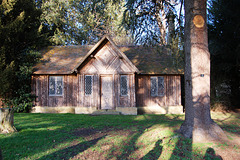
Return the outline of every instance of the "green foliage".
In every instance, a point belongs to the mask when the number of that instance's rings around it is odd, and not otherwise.
[[[167,46],[169,47],[172,58],[172,62],[171,63],[174,69],[175,67],[175,70],[179,70],[183,71],[184,69],[184,55],[183,44],[182,37],[179,36],[179,34],[176,35],[175,34],[171,40],[170,44]]]
[[[126,6],[126,10],[124,14],[123,24],[126,29],[131,31],[131,32],[134,37],[137,44],[146,44],[151,45],[162,44],[166,44],[167,22],[167,18],[170,13],[176,13],[174,6],[178,4],[176,0],[170,1],[172,0],[154,0],[156,1],[148,0],[128,0]]]
[[[28,93],[20,92],[19,95],[19,97],[15,97],[11,100],[11,104],[9,104],[17,107],[14,108],[16,112],[29,112],[33,105],[33,101],[34,101],[36,97],[30,93]]]
[[[41,20],[42,24],[46,24],[48,29],[50,30],[49,36],[49,40],[54,44],[58,45],[81,44],[95,44],[103,35],[108,34],[112,37],[117,39],[122,43],[126,43],[127,40],[131,40],[131,38],[124,29],[120,28],[124,10],[125,10],[124,6],[125,2],[124,1],[108,0],[91,0],[93,1],[85,0],[71,0],[67,1],[63,0],[45,0],[41,1],[38,1],[40,7],[42,11]]]
[[[40,57],[39,53],[34,51],[46,44],[47,41],[45,39],[46,35],[42,32],[40,20],[41,10],[37,9],[34,0],[15,0],[7,1],[3,0],[5,1],[0,1],[0,65],[0,97],[4,99],[6,105],[10,106],[15,107],[25,108],[30,105],[30,99],[32,99],[32,96],[30,96],[31,90],[30,86],[31,80],[32,66],[38,61]],[[23,100],[23,97],[27,99]]]
[[[11,101],[11,102],[13,106],[17,106],[16,109],[17,112],[28,112],[31,108],[33,105],[33,101],[35,100],[36,96],[32,95],[31,92],[31,75],[33,71],[33,65],[37,63],[40,59],[41,58],[40,53],[32,50],[30,50],[25,53],[24,54],[24,58],[22,59],[22,63],[20,67],[19,65],[19,71],[16,72],[16,75],[18,79],[18,84],[20,87],[19,89],[18,87],[17,94],[18,96],[13,98]]]
[[[40,56],[39,52],[33,51],[34,50],[29,50],[23,53],[23,59],[21,59],[22,64],[20,65],[19,66],[19,70],[14,72],[11,76],[17,79],[14,82],[18,84],[11,83],[9,82],[10,76],[4,76],[6,81],[5,84],[8,84],[2,86],[7,86],[5,90],[3,90],[7,93],[5,94],[8,95],[12,88],[17,86],[18,88],[14,90],[13,91],[12,95],[15,95],[10,97],[5,96],[4,98],[5,98],[4,102],[6,106],[10,106],[14,107],[14,111],[21,112],[28,112],[31,108],[36,97],[35,96],[31,94],[31,75],[33,71],[32,67],[35,63],[39,61],[41,56]],[[11,69],[10,71],[6,70],[5,72],[8,74],[11,73]]]
[[[225,101],[230,101],[232,107],[240,105],[239,96],[240,98],[240,53],[240,23],[239,18],[240,12],[239,8],[240,4],[240,0],[230,0],[232,1],[224,0],[211,0],[209,6],[209,48],[211,55],[211,88],[212,92],[211,95],[214,101],[218,102]]]

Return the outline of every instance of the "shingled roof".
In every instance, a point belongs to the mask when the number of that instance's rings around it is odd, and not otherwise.
[[[178,65],[174,64],[173,59],[168,49],[165,48],[160,46],[155,47],[137,46],[118,46],[119,50],[123,52],[132,62],[138,69],[142,74],[182,74],[184,73],[183,66],[182,64],[177,66]]]
[[[35,66],[33,74],[72,74],[84,61],[93,51],[101,42],[103,39],[95,45],[82,46],[76,45],[78,46],[54,46],[48,47],[40,51],[42,54],[42,58],[40,63]],[[116,46],[121,52],[125,54],[130,61],[139,69],[139,73],[146,74],[183,74],[183,66],[174,66],[173,63],[172,56],[168,52],[166,48],[160,47],[155,47],[133,46]],[[108,39],[110,42],[112,41]]]
[[[83,62],[84,58],[87,54],[93,47],[94,46],[51,46],[39,51],[42,55],[42,57],[41,62],[37,64],[34,68],[34,70],[33,74],[71,74],[75,68],[79,63]]]

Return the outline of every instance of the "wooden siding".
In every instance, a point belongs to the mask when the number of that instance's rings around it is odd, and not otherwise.
[[[32,80],[32,92],[37,95],[36,106],[40,106],[59,107],[63,106],[90,107],[94,107],[97,109],[101,109],[101,90],[101,77],[106,76],[111,77],[112,81],[112,98],[113,102],[111,108],[116,109],[116,107],[136,107],[135,96],[135,70],[127,60],[123,58],[119,52],[114,50],[111,43],[107,43],[95,53],[87,59],[84,63],[84,65],[79,68],[76,75],[63,75],[63,96],[49,96],[49,75],[33,75]],[[126,75],[128,80],[128,92],[127,96],[121,96],[120,91],[120,75]],[[92,91],[92,95],[85,95],[85,75],[93,75]]]
[[[34,75],[32,78],[32,93],[34,93],[37,97],[35,103],[36,106],[48,106],[52,107],[71,106],[77,106],[77,92],[78,88],[77,83],[77,76],[75,75],[63,75],[63,95],[61,96],[49,96],[49,75]]]
[[[181,105],[181,77],[177,75],[173,76],[172,75],[167,76],[163,76],[164,78],[164,90],[165,88],[164,94],[165,92],[164,96],[158,96],[152,97],[150,93],[151,86],[150,85],[150,75],[137,75],[136,78],[136,102],[137,107],[156,106],[177,106]],[[156,75],[151,75],[154,76],[158,76]]]
[[[83,66],[79,68],[79,90],[80,88],[79,96],[81,100],[79,102],[79,106],[90,107],[96,107],[97,109],[101,109],[101,76],[111,76],[113,81],[113,109],[117,107],[135,107],[135,83],[134,79],[135,75],[134,74],[135,70],[131,66],[118,52],[114,50],[112,44],[108,43],[98,50],[98,52],[93,54],[93,56],[89,58]],[[93,83],[93,94],[90,96],[86,96],[84,93],[84,75],[93,75],[94,80]],[[128,88],[129,92],[127,96],[121,96],[120,91],[120,75],[127,75],[129,84]]]
[[[114,108],[119,107],[130,107],[157,106],[176,106],[181,105],[181,79],[179,75],[171,76],[164,76],[164,86],[165,92],[164,96],[160,96],[152,97],[150,94],[150,75],[143,75],[127,74],[128,80],[128,96],[120,96],[120,74],[112,74],[113,84],[113,102]],[[37,106],[43,106],[56,107],[67,106],[90,107],[96,107],[97,109],[101,109],[101,83],[100,74],[93,74],[93,93],[89,96],[85,95],[84,86],[84,78],[85,74],[79,74],[77,75],[63,75],[63,86],[64,84],[63,96],[49,96],[49,75],[34,75],[32,78],[32,93],[36,94],[37,98],[35,104]],[[135,79],[136,81],[136,87],[135,84]]]

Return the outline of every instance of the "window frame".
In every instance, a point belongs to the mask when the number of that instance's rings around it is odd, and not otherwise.
[[[165,94],[165,80],[164,76],[151,76],[150,79],[150,96],[153,97],[163,97]],[[152,85],[152,79],[155,79],[156,82],[155,83],[156,87],[155,85],[156,90],[155,88],[155,94],[152,94],[152,90],[153,86],[152,87],[153,83]],[[163,83],[159,83],[159,79],[163,79],[162,80]],[[164,87],[160,87],[160,85],[162,86]]]
[[[128,75],[120,75],[120,96],[123,96],[124,97],[129,95],[129,84]],[[122,83],[121,78],[124,77],[126,78],[126,84],[127,82],[126,87],[126,91],[127,89],[126,93],[127,92],[126,94],[122,94],[122,85],[121,81]]]
[[[64,85],[63,80],[63,76],[49,76],[49,83],[48,88],[49,86],[48,90],[49,88],[49,94],[47,95],[52,96],[63,96],[64,92]],[[61,78],[61,82],[62,90],[61,94],[57,94],[56,91],[58,78]],[[50,79],[53,78],[54,78],[55,83],[54,88],[54,92],[55,90],[54,94],[51,94],[50,91]]]
[[[93,75],[84,75],[84,95],[87,96],[91,96],[93,93]],[[86,84],[86,77],[91,77],[91,93],[89,94],[86,93],[86,87],[87,89]]]

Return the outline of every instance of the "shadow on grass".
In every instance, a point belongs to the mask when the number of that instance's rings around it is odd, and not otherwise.
[[[204,160],[222,160],[222,157],[218,155],[217,156],[214,149],[209,147],[206,151],[204,158]]]
[[[181,134],[180,136],[176,136],[177,140],[177,142],[172,153],[170,160],[181,159],[193,159],[192,146],[192,139],[184,138]]]
[[[139,160],[142,160],[157,159],[160,157],[162,152],[163,146],[161,145],[162,141],[161,139],[159,140],[155,143],[155,147],[150,151],[143,157]]]
[[[39,160],[52,159],[60,159],[67,160],[74,157],[75,156],[84,151],[93,146],[100,140],[104,138],[106,136],[103,136],[89,141],[87,141],[80,143],[77,144],[63,149],[48,155],[44,156],[40,158],[39,159]]]
[[[151,126],[138,128],[137,134],[136,132],[134,136],[131,136],[131,137],[130,141],[129,141],[122,145],[125,146],[121,149],[122,151],[122,153],[121,154],[117,156],[117,160],[128,159],[130,154],[136,150],[137,150],[137,148],[136,143],[139,137],[144,133],[145,129],[150,128],[152,125]]]

